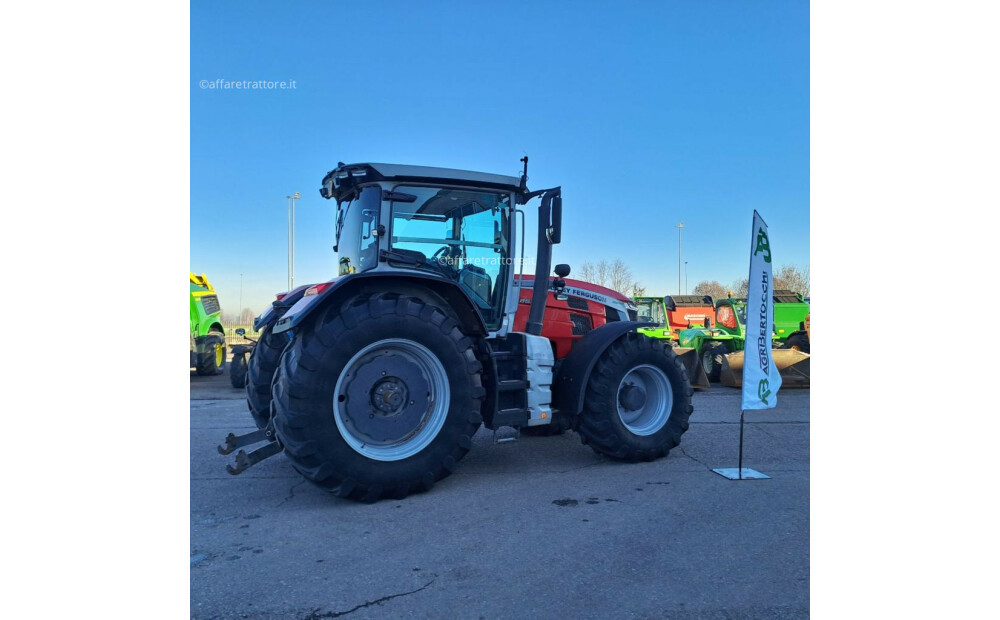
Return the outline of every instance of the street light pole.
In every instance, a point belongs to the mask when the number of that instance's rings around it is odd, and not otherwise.
[[[240,275],[241,280],[240,281],[240,299],[239,310],[240,316],[242,316],[243,302],[242,304],[243,298],[243,278],[244,274],[242,272]]]
[[[684,261],[684,267],[685,285],[684,290],[685,294],[688,294],[688,271],[687,264],[688,266],[688,261]]]
[[[294,289],[294,244],[295,226],[294,222],[295,214],[295,200],[300,199],[300,192],[294,192],[293,195],[285,196],[288,201],[288,282],[288,291]]]
[[[683,226],[684,228],[683,222],[681,222],[675,227],[678,228],[678,294],[682,289],[681,287],[682,283],[681,277],[682,273],[682,241],[681,237]]]
[[[292,289],[291,282],[291,255],[292,251],[291,246],[291,196],[286,194],[286,207],[287,231],[286,235],[287,247],[287,256],[286,260],[287,272],[287,279],[286,284],[288,292]]]

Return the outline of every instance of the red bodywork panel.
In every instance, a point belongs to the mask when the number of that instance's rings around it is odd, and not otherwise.
[[[607,321],[606,309],[604,305],[598,302],[570,295],[564,300],[557,300],[551,291],[548,295],[543,320],[543,331],[541,335],[553,342],[555,359],[562,359],[569,353],[574,343],[590,331],[604,325]],[[514,288],[519,294],[519,304],[514,320],[514,331],[524,332],[529,314],[532,288]],[[591,291],[627,303],[632,303],[629,298],[613,290],[587,282],[566,278],[567,286]],[[524,276],[525,284],[533,283],[533,276]]]
[[[709,319],[709,327],[713,327],[715,322],[715,309],[709,305],[703,306],[678,306],[674,311],[666,310],[668,325],[671,332],[690,328],[705,327],[705,318]]]

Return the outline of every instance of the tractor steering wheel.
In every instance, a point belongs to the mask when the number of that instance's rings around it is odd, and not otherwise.
[[[428,261],[440,270],[442,274],[450,278],[457,278],[460,270],[459,266],[453,257],[454,249],[450,246],[445,245],[438,249],[431,257]]]
[[[446,245],[440,248],[432,255],[430,260],[440,263],[442,258],[446,257],[450,258],[451,248]]]

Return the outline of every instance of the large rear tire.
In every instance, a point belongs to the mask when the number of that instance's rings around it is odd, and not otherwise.
[[[653,460],[664,456],[679,443],[689,424],[689,418],[693,409],[691,402],[692,388],[682,364],[670,348],[660,341],[631,331],[617,340],[599,358],[589,378],[578,430],[583,441],[597,452],[619,460],[633,462]]]
[[[703,368],[710,382],[719,382],[722,366],[722,358],[728,353],[728,349],[723,343],[716,341],[708,341],[703,343],[700,353],[700,357]]]
[[[395,293],[356,296],[338,308],[332,308],[301,329],[281,359],[274,383],[273,400],[275,430],[295,468],[308,480],[342,497],[371,502],[383,497],[402,498],[411,493],[429,490],[435,482],[451,474],[472,445],[471,438],[481,423],[481,409],[485,391],[482,385],[482,366],[475,353],[476,340],[464,334],[449,308],[431,302]]]
[[[258,428],[266,427],[271,417],[272,383],[281,356],[290,341],[288,333],[273,334],[270,326],[262,330],[257,343],[253,348],[247,366],[247,379],[245,383],[248,405],[252,416]]]
[[[225,365],[226,349],[224,333],[217,330],[210,330],[203,340],[203,352],[198,354],[197,367],[197,374],[201,376],[210,376],[217,375],[222,373]]]

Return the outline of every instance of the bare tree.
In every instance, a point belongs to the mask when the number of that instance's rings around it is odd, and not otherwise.
[[[583,264],[580,271],[580,279],[584,281],[603,286],[608,286],[609,282],[609,276],[610,266],[606,260],[602,260],[595,264],[588,261]]]
[[[253,311],[249,308],[244,308],[241,312],[239,322],[242,324],[251,324],[255,316]]]
[[[745,298],[748,296],[749,284],[749,277],[734,281],[729,288],[733,292],[733,296],[737,298]]]
[[[596,263],[587,262],[582,265],[579,276],[581,280],[609,288],[631,297],[642,296],[645,292],[645,287],[640,284],[633,274],[628,264],[620,258],[610,262],[604,259]]]
[[[609,288],[626,294],[630,293],[637,283],[633,275],[629,266],[621,258],[613,260],[615,261],[609,265]]]
[[[780,289],[791,290],[803,296],[809,296],[810,292],[810,271],[808,266],[802,269],[794,265],[783,265],[774,276],[774,289]]]
[[[712,281],[701,281],[693,288],[692,293],[696,295],[709,295],[714,299],[724,299],[727,295],[728,289],[719,282],[714,280]]]

